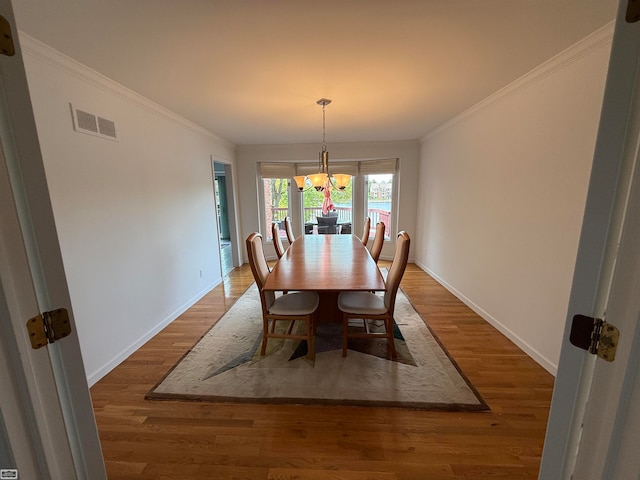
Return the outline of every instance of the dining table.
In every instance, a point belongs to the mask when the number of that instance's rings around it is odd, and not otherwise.
[[[273,267],[265,283],[264,289],[272,291],[316,291],[320,296],[317,319],[318,322],[341,322],[341,315],[337,305],[337,297],[341,291],[385,291],[385,282],[377,265],[360,239],[353,235],[302,235],[295,240]]]

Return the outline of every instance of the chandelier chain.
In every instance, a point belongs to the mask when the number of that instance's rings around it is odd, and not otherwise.
[[[326,151],[326,141],[325,122],[325,105],[323,102],[322,106],[323,116],[323,130],[322,147],[322,151]]]
[[[326,113],[325,106],[331,103],[331,99],[321,98],[316,103],[322,106],[322,149],[319,155],[319,164],[318,173],[306,175],[295,175],[294,179],[300,192],[306,191],[305,186],[306,182],[312,183],[308,188],[313,188],[317,191],[322,191],[326,189],[333,188],[339,190],[345,190],[351,178],[350,174],[337,174],[331,175],[329,171],[329,155],[326,146]]]

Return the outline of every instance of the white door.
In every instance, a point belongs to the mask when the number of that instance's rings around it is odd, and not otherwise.
[[[0,15],[10,23],[15,49],[15,56],[0,55],[0,330],[0,377],[2,388],[0,399],[0,413],[11,452],[7,455],[12,464],[0,468],[18,468],[19,478],[48,479],[102,479],[106,476],[77,335],[73,334],[41,349],[32,349],[25,327],[27,320],[41,312],[59,308],[68,310],[73,331],[75,325],[53,217],[20,48],[10,0],[0,0]]]
[[[593,386],[585,413],[582,436],[583,440],[578,451],[574,475],[575,479],[615,479],[619,480],[640,479],[640,388],[640,323],[640,229],[640,171],[636,144],[635,170],[611,291],[605,317],[608,322],[618,327],[621,331],[616,360],[612,363],[596,361],[593,378]]]
[[[627,23],[625,17],[628,0],[622,0],[617,18],[600,126],[564,337],[539,478],[543,480],[568,479],[592,480],[617,479],[640,479],[640,457],[637,452],[640,433],[640,324],[640,164],[639,160],[640,116],[640,23]],[[575,313],[602,318],[619,328],[621,333],[616,359],[612,364],[599,359],[569,344],[570,321]]]

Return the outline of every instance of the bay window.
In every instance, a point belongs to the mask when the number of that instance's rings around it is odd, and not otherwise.
[[[337,233],[361,235],[364,218],[368,216],[371,220],[370,238],[374,236],[376,223],[381,222],[385,224],[385,240],[395,239],[397,211],[397,180],[398,158],[356,161],[330,161],[329,172],[350,174],[351,178],[345,189],[341,191],[332,187],[328,190],[318,192],[307,183],[305,190],[301,192],[292,184],[294,175],[308,175],[318,171],[318,162],[300,163],[259,163],[259,170],[261,178],[261,212],[263,237],[271,240],[271,223],[279,223],[282,239],[286,237],[284,230],[284,218],[290,215],[295,231],[307,234],[317,234],[317,218],[328,214],[323,208],[329,206],[332,214],[338,216],[338,226]]]

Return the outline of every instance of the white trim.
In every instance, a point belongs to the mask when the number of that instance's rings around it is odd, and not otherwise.
[[[419,142],[423,142],[462,121],[467,117],[495,103],[505,97],[519,90],[534,84],[570,65],[584,56],[612,41],[614,26],[615,22],[612,21],[540,65],[479,102],[423,136]]]
[[[552,362],[502,323],[463,294],[453,286],[447,282],[434,272],[419,262],[414,263],[426,272],[455,296],[486,321],[497,329],[510,340],[514,343],[528,355],[550,373],[555,376],[557,372],[557,365]]]
[[[134,102],[147,110],[176,122],[196,132],[212,138],[213,140],[230,149],[235,149],[235,144],[191,121],[131,90],[102,74],[67,56],[23,32],[19,30],[19,35],[23,56],[28,56],[44,62],[95,87],[103,90],[124,100]]]
[[[87,375],[87,382],[90,387],[94,385],[101,379],[135,352],[168,325],[175,320],[214,288],[222,283],[222,279],[209,285],[202,290],[191,299],[186,302],[146,333],[133,342],[100,368],[93,372]]]

